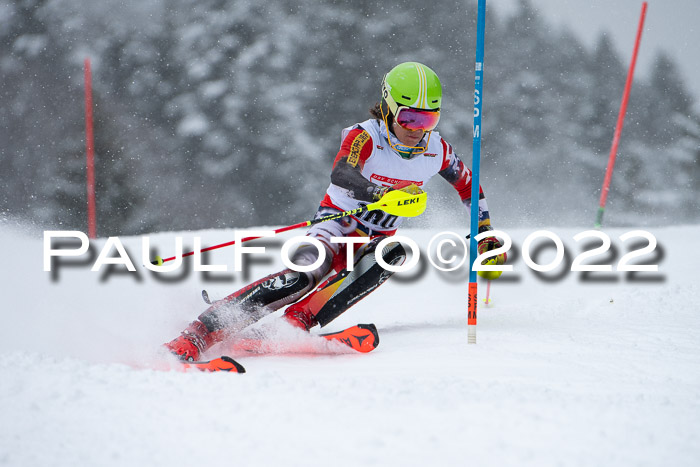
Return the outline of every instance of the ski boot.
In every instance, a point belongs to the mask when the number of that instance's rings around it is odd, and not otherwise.
[[[164,345],[169,351],[181,360],[186,361],[198,361],[202,353],[211,345],[209,336],[209,332],[206,327],[202,322],[197,320],[193,322],[176,338]]]
[[[315,317],[309,308],[304,306],[303,302],[293,304],[285,310],[283,317],[290,325],[308,331],[318,323]]]

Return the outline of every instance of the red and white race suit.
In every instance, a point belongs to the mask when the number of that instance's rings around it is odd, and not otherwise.
[[[384,122],[376,119],[370,119],[343,130],[340,149],[335,159],[331,177],[331,182],[321,203],[321,207],[330,207],[343,211],[352,210],[374,201],[373,196],[382,187],[389,187],[401,181],[411,182],[422,188],[427,184],[428,180],[436,174],[440,175],[456,189],[463,203],[469,212],[471,201],[471,172],[458,157],[451,146],[435,130],[430,134],[427,148],[424,153],[409,159],[404,158],[390,146]],[[373,234],[392,235],[404,219],[378,210],[366,212],[355,219]],[[489,211],[482,191],[480,188],[479,213],[479,228],[490,226]],[[392,133],[392,141],[399,141]],[[421,145],[429,138],[427,133]]]

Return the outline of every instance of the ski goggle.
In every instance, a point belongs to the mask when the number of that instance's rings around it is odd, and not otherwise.
[[[398,108],[395,114],[395,119],[396,123],[406,130],[415,131],[423,130],[427,132],[433,130],[438,124],[440,117],[440,110],[427,110],[417,109],[403,106]]]
[[[404,146],[400,141],[393,143],[391,135],[393,131],[389,129],[388,118],[389,112],[384,112],[384,105],[381,105],[380,107],[384,123],[387,129],[387,138],[390,146],[400,154],[404,158],[410,159],[424,153],[427,149],[432,131],[426,131],[427,135],[427,139],[424,146]],[[440,112],[431,112],[435,114]],[[403,107],[407,109],[409,107]]]

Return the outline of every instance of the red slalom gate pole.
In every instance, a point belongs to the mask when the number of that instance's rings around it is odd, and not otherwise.
[[[85,58],[84,64],[85,102],[86,149],[87,167],[87,190],[88,224],[88,238],[96,238],[96,229],[97,225],[96,220],[95,181],[94,146],[93,118],[92,82],[91,65],[90,58]]]
[[[602,220],[609,191],[614,167],[620,138],[624,122],[629,96],[633,81],[633,77],[644,25],[647,7],[647,1],[643,2],[633,53],[628,73],[615,131],[604,180],[602,187],[599,207],[597,213],[595,227],[599,229],[602,225]]]

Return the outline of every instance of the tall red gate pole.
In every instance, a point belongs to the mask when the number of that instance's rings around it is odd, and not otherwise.
[[[88,238],[96,238],[96,212],[95,189],[94,139],[93,126],[92,78],[90,58],[86,58],[84,63],[85,101],[86,147],[87,165],[87,187],[88,221]]]
[[[623,126],[630,92],[633,80],[633,76],[643,29],[647,7],[647,1],[643,2],[635,43],[632,59],[628,71],[627,78],[612,144],[604,180],[602,188],[599,207],[597,213],[595,227],[600,228],[602,224],[602,220],[612,177],[619,141]]]

